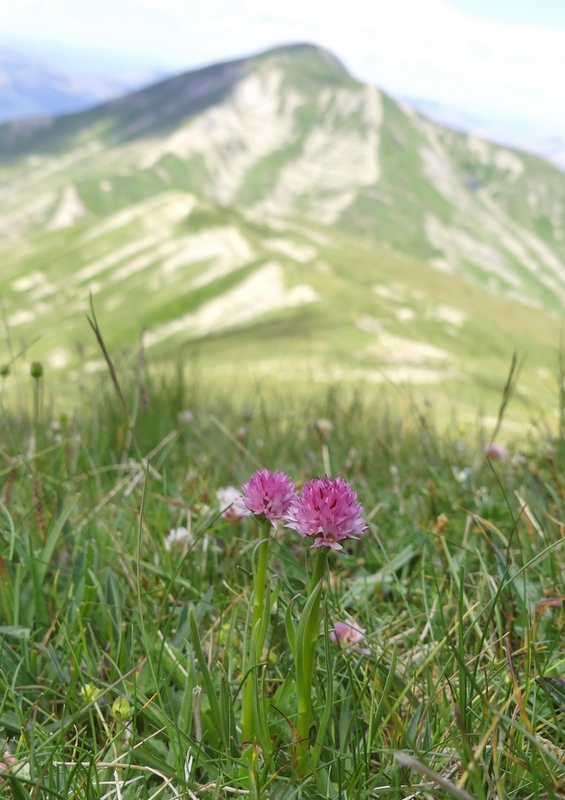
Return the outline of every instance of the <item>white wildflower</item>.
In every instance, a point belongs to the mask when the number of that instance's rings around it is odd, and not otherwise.
[[[179,550],[186,551],[193,543],[193,537],[190,531],[185,527],[180,527],[176,529],[171,529],[169,533],[164,540],[165,547],[168,551]]]
[[[230,522],[235,523],[239,522],[244,516],[248,516],[252,513],[244,506],[243,497],[240,491],[232,486],[221,487],[217,490],[216,495],[222,517]]]
[[[468,482],[471,476],[471,470],[469,467],[461,469],[453,465],[451,468],[453,476],[458,483],[463,484]]]

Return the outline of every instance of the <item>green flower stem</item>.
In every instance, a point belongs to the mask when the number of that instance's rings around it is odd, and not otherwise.
[[[253,580],[253,590],[254,598],[253,607],[252,630],[254,631],[262,617],[264,609],[264,599],[267,577],[268,555],[268,547],[270,538],[271,524],[266,520],[261,527],[260,542],[257,548],[257,567],[254,573]],[[258,664],[262,651],[264,642],[258,639],[256,645],[255,659]]]
[[[303,774],[308,755],[308,744],[310,727],[312,715],[312,681],[315,658],[315,652],[318,636],[322,601],[321,582],[325,576],[329,547],[319,547],[316,552],[309,590],[309,598],[317,590],[317,597],[305,621],[304,636],[304,648],[302,664],[296,664],[297,679],[298,716],[296,728],[302,752],[302,756],[299,761],[299,769]]]
[[[325,574],[329,549],[328,547],[323,546],[316,548],[316,552],[309,590],[309,596],[313,592],[316,587]]]
[[[267,577],[268,557],[268,549],[271,526],[268,520],[265,520],[260,529],[260,541],[256,549],[257,558],[254,562],[253,579],[253,603],[251,627],[249,633],[249,657],[246,664],[247,677],[243,686],[242,697],[241,738],[242,742],[252,741],[254,737],[253,712],[253,680],[249,672],[259,664],[264,644],[264,636],[260,636],[261,623],[264,614],[269,612],[265,607],[265,590]]]

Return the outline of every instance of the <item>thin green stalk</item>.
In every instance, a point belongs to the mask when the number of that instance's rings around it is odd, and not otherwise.
[[[296,669],[298,712],[296,728],[302,754],[299,760],[299,770],[303,775],[308,756],[308,744],[312,712],[312,681],[316,647],[318,636],[322,603],[322,582],[325,574],[329,549],[325,547],[319,547],[316,552],[309,590],[309,600],[312,598],[310,608],[308,602],[304,612],[303,625],[299,625],[299,636],[303,642],[303,651],[300,659],[297,659]]]
[[[92,293],[90,295],[90,303],[91,317],[86,315],[89,324],[94,333],[110,372],[110,376],[115,389],[123,409],[129,434],[133,442],[140,464],[144,463],[142,452],[135,431],[135,425],[119,381],[113,361],[106,346],[104,339],[95,314]]]
[[[309,595],[310,596],[320,581],[324,577],[326,569],[329,548],[325,547],[317,547],[310,584]]]
[[[256,565],[253,572],[253,603],[251,627],[249,633],[249,657],[246,667],[247,677],[243,686],[242,699],[241,736],[243,742],[251,741],[254,735],[253,714],[253,682],[249,673],[258,666],[261,656],[264,642],[260,632],[263,615],[267,611],[264,607],[265,590],[267,577],[268,557],[268,548],[270,536],[270,524],[266,519],[260,529],[260,541],[256,549]]]
[[[270,522],[266,521],[261,527],[260,542],[257,548],[257,566],[253,578],[253,594],[254,592],[252,627],[252,631],[256,630],[258,624],[262,618],[264,607],[264,598],[267,576],[268,554],[268,546],[270,538],[270,531],[271,527]],[[260,658],[263,644],[259,639],[256,643],[255,659],[257,664]]]

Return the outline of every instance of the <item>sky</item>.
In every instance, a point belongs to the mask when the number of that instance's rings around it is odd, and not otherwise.
[[[497,20],[510,23],[532,25],[547,27],[565,28],[565,3],[561,0],[449,0],[450,5],[470,15],[486,20]]]
[[[286,42],[310,41],[331,49],[358,79],[376,84],[395,96],[421,98],[463,112],[470,119],[518,134],[562,139],[565,153],[565,0],[358,0],[336,3],[319,0],[96,0],[0,0],[0,44],[30,50],[56,60],[63,66],[92,72],[124,68],[173,72],[244,55]]]

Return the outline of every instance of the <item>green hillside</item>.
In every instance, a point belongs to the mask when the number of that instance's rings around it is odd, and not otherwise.
[[[443,128],[380,92],[353,79],[330,53],[302,44],[178,76],[85,113],[0,126],[0,281],[6,324],[0,355],[4,362],[24,351],[26,360],[42,360],[52,374],[73,383],[105,367],[84,317],[91,296],[112,353],[137,345],[141,329],[147,355],[162,364],[169,358],[197,358],[210,374],[293,375],[297,381],[313,378],[417,385],[445,398],[494,409],[513,350],[527,355],[521,383],[524,414],[553,405],[560,318],[565,290],[565,175],[538,158]]]

